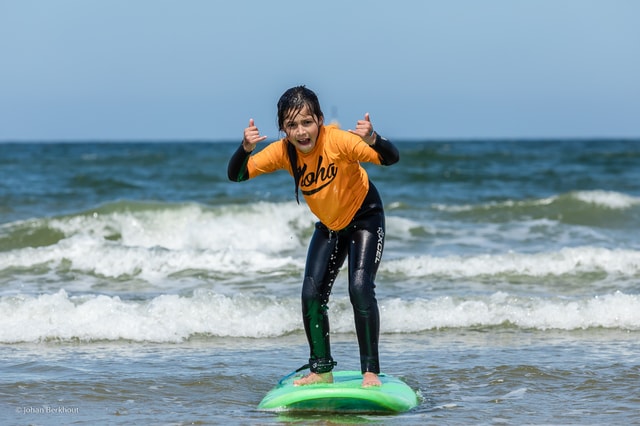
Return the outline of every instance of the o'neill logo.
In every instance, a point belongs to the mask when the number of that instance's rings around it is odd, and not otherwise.
[[[301,190],[304,195],[311,195],[318,192],[330,184],[334,180],[337,175],[338,169],[333,162],[326,166],[326,167],[322,165],[323,161],[323,157],[319,155],[317,166],[315,171],[311,171],[307,173],[307,164],[305,164],[299,169],[301,177],[300,182],[300,186]],[[322,185],[310,190],[305,190],[304,188],[312,187],[318,184],[319,181]]]

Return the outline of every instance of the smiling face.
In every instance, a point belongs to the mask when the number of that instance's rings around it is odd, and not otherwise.
[[[296,148],[299,151],[306,154],[312,151],[316,144],[320,129],[323,123],[323,118],[311,114],[307,105],[298,110],[290,110],[285,119],[283,125],[283,129],[286,134],[287,138]]]

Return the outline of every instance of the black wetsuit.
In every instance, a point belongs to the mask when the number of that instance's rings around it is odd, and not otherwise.
[[[331,356],[327,305],[334,281],[344,261],[348,256],[349,294],[354,313],[357,337],[360,351],[361,372],[380,373],[378,348],[379,328],[379,312],[375,292],[375,278],[383,250],[385,231],[385,218],[381,199],[375,186],[370,182],[369,191],[361,207],[349,225],[341,231],[331,231],[320,222],[316,223],[315,230],[309,246],[302,290],[302,307],[305,329],[311,350],[309,363],[311,371],[318,373],[329,372],[335,365]]]

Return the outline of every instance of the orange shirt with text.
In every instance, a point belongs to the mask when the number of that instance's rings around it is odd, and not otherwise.
[[[379,155],[358,136],[329,125],[321,127],[315,147],[311,152],[304,154],[298,151],[298,168],[302,169],[300,181],[300,189],[310,210],[331,230],[341,230],[349,224],[365,198],[369,189],[368,175],[359,162],[368,162],[381,165]],[[282,169],[286,170],[293,176],[288,156],[286,138],[267,145],[264,149],[250,157],[247,166],[250,178]]]

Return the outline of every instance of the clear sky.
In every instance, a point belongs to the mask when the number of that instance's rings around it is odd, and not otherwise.
[[[565,138],[640,137],[640,1],[632,0],[317,0],[0,0],[0,140],[239,140],[250,117],[271,140],[280,136],[276,126],[276,102],[285,89],[303,83],[318,94],[327,120],[336,118],[348,129],[368,111],[377,131],[393,139]]]

